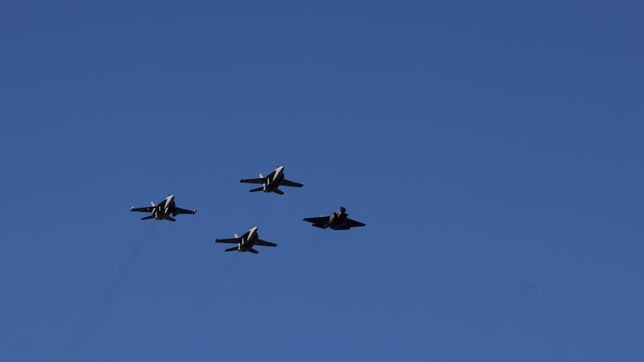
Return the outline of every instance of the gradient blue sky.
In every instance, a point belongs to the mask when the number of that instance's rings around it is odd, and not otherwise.
[[[644,207],[643,6],[638,2],[552,1],[527,2],[293,1],[1,1],[0,5],[0,161],[3,206],[0,210],[0,361],[470,361],[575,362],[644,360]],[[287,190],[286,196],[251,194],[237,180],[266,172],[283,163],[288,177],[306,183],[305,189]],[[128,207],[155,201],[175,192],[179,206],[199,209],[198,215],[179,217],[178,222],[143,222]],[[258,224],[263,238],[280,244],[257,255],[225,252],[213,239],[243,232]],[[368,227],[347,232],[321,231],[303,223],[301,218],[330,212],[343,205]]]

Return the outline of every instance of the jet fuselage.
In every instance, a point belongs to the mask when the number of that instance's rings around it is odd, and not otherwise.
[[[343,207],[337,211],[332,214],[329,218],[329,227],[337,227],[344,223],[348,215],[345,208]]]
[[[257,233],[258,227],[256,226],[252,228],[246,233],[246,234],[241,237],[241,241],[238,245],[238,250],[244,252],[245,252],[251,249],[258,238],[258,231]]]
[[[279,166],[277,169],[267,176],[266,182],[263,186],[263,192],[273,192],[280,186],[280,182],[284,180],[284,166]]]
[[[157,206],[156,204],[154,212],[155,219],[160,220],[164,219],[168,216],[176,216],[173,212],[176,206],[174,199],[176,197],[173,195],[169,195],[161,202]]]

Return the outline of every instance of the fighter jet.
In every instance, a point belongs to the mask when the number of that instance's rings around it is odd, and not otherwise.
[[[366,224],[348,218],[348,214],[344,207],[340,207],[340,209],[329,216],[313,217],[309,218],[305,218],[304,220],[313,224],[313,226],[324,229],[330,228],[336,230],[348,230],[353,227],[362,227]]]
[[[142,212],[151,213],[151,215],[142,218],[142,220],[146,220],[150,219],[176,221],[175,216],[179,214],[195,214],[197,210],[189,210],[176,207],[175,202],[175,195],[169,195],[163,200],[156,204],[156,206],[154,202],[151,202],[151,206],[138,208],[132,207],[131,210],[133,212]]]
[[[260,173],[259,178],[251,179],[241,179],[239,183],[262,184],[262,186],[254,189],[251,189],[250,192],[256,192],[261,191],[271,193],[269,192],[273,192],[283,196],[284,192],[279,189],[279,186],[298,187],[303,187],[303,184],[291,181],[284,178],[284,166],[280,166],[266,176],[261,175]]]
[[[235,233],[234,238],[228,239],[216,239],[216,243],[224,243],[237,244],[236,246],[231,248],[225,249],[225,252],[235,251],[244,252],[250,252],[254,254],[260,253],[252,247],[256,245],[261,246],[276,247],[277,244],[259,239],[258,231],[257,231],[259,227],[255,226],[240,237],[238,237]]]

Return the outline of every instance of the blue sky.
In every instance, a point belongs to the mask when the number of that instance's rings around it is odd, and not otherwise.
[[[328,2],[194,1],[175,2],[5,1],[0,4],[0,162],[4,207],[0,209],[0,359],[10,361],[475,361],[642,361],[644,354],[643,142],[642,6],[636,2],[474,2],[348,1]],[[288,178],[305,183],[305,188],[288,190],[285,196],[248,193],[238,179],[264,173],[283,163]],[[176,194],[178,206],[199,209],[197,216],[180,216],[178,222],[143,222],[127,209],[159,200],[169,193]],[[257,255],[226,252],[212,240],[244,232],[257,224],[263,238],[280,244]],[[300,219],[333,211],[341,205],[368,227],[344,232],[316,230]]]

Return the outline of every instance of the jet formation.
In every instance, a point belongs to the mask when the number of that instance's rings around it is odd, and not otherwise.
[[[195,214],[197,210],[183,209],[176,206],[174,195],[169,195],[165,198],[156,204],[152,201],[150,206],[144,207],[132,207],[129,211],[150,213],[150,215],[143,217],[142,220],[147,220],[152,219],[161,220],[176,221],[175,216],[182,214]],[[263,185],[250,190],[250,192],[258,192],[275,193],[280,195],[284,195],[283,191],[278,188],[281,186],[302,188],[303,184],[286,179],[284,173],[284,166],[279,166],[266,176],[259,175],[259,178],[249,179],[240,179],[241,183],[258,184]],[[235,246],[225,249],[225,252],[237,251],[240,252],[249,252],[255,254],[260,253],[254,248],[257,246],[276,247],[278,244],[260,239],[259,237],[258,226],[255,226],[241,236],[234,234],[234,238],[220,239],[216,239],[215,243],[221,243],[236,244]],[[340,209],[327,216],[304,218],[303,220],[312,224],[312,226],[324,229],[329,228],[335,230],[348,230],[354,227],[365,227],[364,223],[348,218],[348,214],[345,207],[340,207]]]

